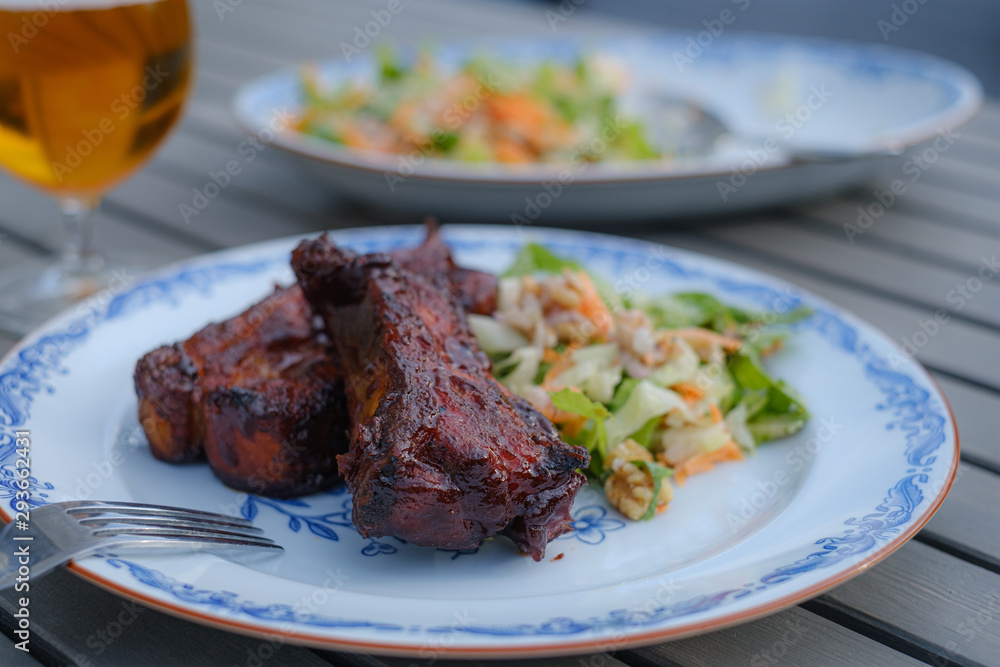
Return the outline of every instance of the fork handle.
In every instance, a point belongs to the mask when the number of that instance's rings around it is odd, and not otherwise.
[[[12,551],[6,551],[0,554],[0,590],[4,590],[20,582],[25,582],[39,578],[68,561],[65,554],[52,556],[36,560],[30,553],[30,542],[23,542],[29,545],[28,563],[20,562],[20,554]],[[28,567],[27,573],[22,573],[20,567]],[[78,553],[73,557],[79,557]]]

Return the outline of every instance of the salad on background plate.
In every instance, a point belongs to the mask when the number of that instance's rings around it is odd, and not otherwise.
[[[523,66],[484,56],[471,57],[454,71],[447,71],[425,50],[410,64],[385,47],[378,52],[375,80],[367,81],[344,80],[334,85],[326,84],[317,68],[307,65],[302,68],[303,104],[294,127],[302,132],[346,147],[407,155],[416,152],[425,156],[471,162],[516,164],[538,162],[589,162],[662,158],[664,153],[650,143],[647,129],[639,120],[623,115],[622,100],[630,78],[625,64],[605,55],[581,55],[573,64],[549,59]]]

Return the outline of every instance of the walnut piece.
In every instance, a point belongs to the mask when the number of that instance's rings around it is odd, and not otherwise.
[[[652,475],[647,469],[636,466],[632,461],[653,462],[653,458],[648,449],[629,439],[614,448],[605,461],[605,468],[613,471],[605,483],[606,496],[610,504],[630,519],[639,520],[644,516],[651,502],[655,485]],[[657,506],[665,506],[672,498],[672,488],[669,483],[664,482],[661,486],[656,502]]]

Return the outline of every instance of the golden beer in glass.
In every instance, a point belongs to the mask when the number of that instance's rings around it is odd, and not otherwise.
[[[103,259],[91,246],[91,214],[104,193],[143,164],[177,121],[192,79],[191,27],[185,0],[118,1],[110,0],[0,0],[0,135],[0,166],[13,176],[46,192],[58,201],[76,235],[73,244],[64,255],[58,268],[49,268],[45,286],[33,285],[31,276],[19,275],[0,281],[0,319],[6,311],[18,310],[13,317],[37,321],[82,295],[100,288]],[[6,328],[26,328],[15,323]]]

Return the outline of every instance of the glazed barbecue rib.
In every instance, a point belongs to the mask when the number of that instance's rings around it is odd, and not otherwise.
[[[176,463],[207,458],[215,474],[225,483],[237,489],[278,497],[301,495],[332,485],[337,478],[336,455],[346,447],[346,409],[338,367],[328,353],[328,340],[312,325],[312,314],[298,287],[281,288],[233,319],[209,325],[184,342],[158,348],[140,359],[135,374],[140,419],[155,458]]]
[[[570,529],[570,506],[585,477],[576,471],[590,463],[586,449],[565,444],[549,421],[523,400],[510,393],[491,376],[489,359],[480,351],[457,304],[430,281],[401,267],[387,254],[358,256],[335,246],[326,237],[302,243],[293,253],[292,267],[314,312],[322,317],[341,361],[352,425],[349,451],[339,457],[340,470],[353,494],[353,521],[364,537],[390,535],[420,545],[452,549],[474,548],[488,537],[501,533],[511,537],[521,551],[540,561],[548,541]]]
[[[347,411],[338,369],[325,334],[314,326],[313,315],[298,285],[278,290],[231,320],[209,325],[185,341],[153,350],[138,362],[134,376],[141,423],[156,459],[176,463],[208,459],[214,473],[233,488],[276,497],[303,495],[331,486],[337,478],[335,455],[347,449]],[[491,275],[458,267],[434,225],[428,223],[426,240],[419,246],[395,251],[392,256],[446,290],[453,291],[468,311],[487,314],[496,308],[496,279]]]

